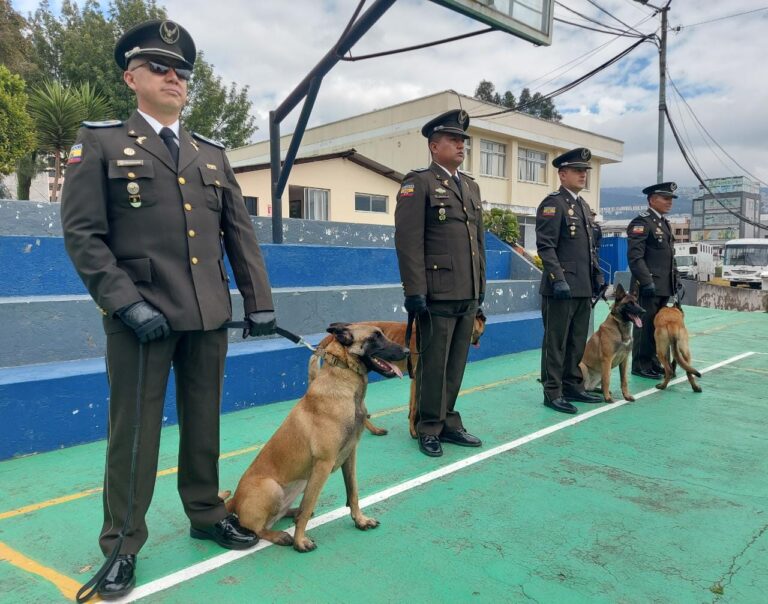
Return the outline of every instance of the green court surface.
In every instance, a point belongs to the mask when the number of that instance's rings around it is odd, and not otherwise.
[[[468,429],[485,441],[480,450],[445,445],[445,455],[438,459],[424,457],[408,434],[406,420],[407,380],[371,384],[366,401],[376,423],[391,430],[386,437],[364,434],[359,447],[358,476],[366,513],[382,521],[379,528],[366,532],[356,530],[346,510],[341,472],[332,475],[322,494],[310,533],[319,547],[309,554],[261,543],[253,551],[233,553],[191,538],[175,487],[177,430],[164,430],[157,488],[148,519],[151,537],[139,556],[137,589],[129,597],[144,602],[449,602],[764,603],[768,596],[768,314],[741,313],[692,308],[685,309],[695,366],[703,372],[701,394],[693,393],[684,377],[662,393],[652,381],[631,377],[630,388],[639,400],[610,406],[579,404],[579,415],[566,416],[544,408],[538,382],[538,350],[477,362],[468,367],[458,405]],[[103,561],[96,543],[100,524],[104,441],[0,463],[0,602],[66,602]],[[227,414],[222,421],[221,487],[234,488],[242,472],[291,407],[294,401]],[[618,371],[613,371],[614,393],[619,396]],[[600,305],[597,320],[605,316],[606,306]]]

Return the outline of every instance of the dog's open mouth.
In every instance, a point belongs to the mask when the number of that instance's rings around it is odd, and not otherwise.
[[[643,324],[642,320],[639,316],[631,314],[628,314],[629,319],[634,323],[637,328],[642,328]]]
[[[381,374],[389,377],[396,376],[402,379],[403,375],[402,372],[397,366],[376,357],[369,357],[374,369]]]

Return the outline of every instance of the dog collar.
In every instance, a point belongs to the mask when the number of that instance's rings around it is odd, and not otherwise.
[[[328,353],[326,349],[318,347],[315,351],[314,354],[330,365],[341,368],[347,369],[364,376],[367,374],[367,370],[359,363],[357,367],[353,367],[341,360],[340,358]]]

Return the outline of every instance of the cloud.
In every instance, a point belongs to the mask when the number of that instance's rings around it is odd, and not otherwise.
[[[556,23],[551,47],[538,47],[510,35],[496,32],[429,49],[354,63],[338,63],[325,78],[309,124],[336,120],[447,89],[472,95],[480,79],[492,80],[500,90],[510,89],[517,97],[524,86],[545,94],[593,69],[636,41]],[[278,105],[333,46],[359,0],[278,0],[210,2],[206,0],[165,0],[169,16],[187,27],[223,79],[248,86],[260,130],[255,137],[265,138],[267,113]],[[668,71],[705,128],[747,169],[768,182],[764,119],[768,98],[768,80],[760,75],[766,52],[765,33],[768,17],[768,11],[669,32]],[[606,186],[639,186],[655,181],[658,113],[658,49],[646,42],[623,60],[555,100],[567,124],[625,141],[624,162],[606,167],[602,179]],[[399,0],[352,50],[355,55],[412,45],[476,30],[485,26],[427,0]],[[667,92],[669,108],[709,177],[739,173],[735,165],[724,166],[704,143],[705,137],[670,87]],[[675,0],[670,11],[670,27],[691,24],[755,8],[753,0],[732,0],[727,3]],[[597,0],[598,4],[646,34],[655,32],[660,24],[650,9],[630,0]],[[665,177],[687,185],[694,182],[667,129],[665,151]],[[623,27],[585,0],[563,0],[564,4],[603,23]],[[295,110],[282,125],[283,133],[292,130],[300,109]],[[555,15],[575,22],[581,19],[556,6]]]

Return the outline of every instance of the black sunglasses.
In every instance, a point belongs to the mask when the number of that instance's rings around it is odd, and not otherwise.
[[[179,79],[187,81],[192,77],[192,70],[184,68],[166,65],[155,61],[149,60],[138,65],[131,70],[132,71],[146,65],[152,73],[160,75],[165,75],[172,69],[174,70]]]

